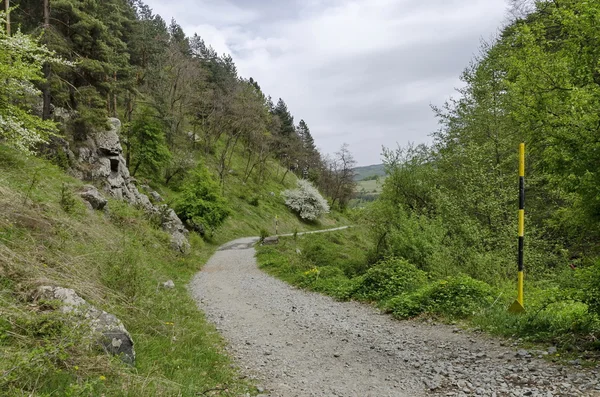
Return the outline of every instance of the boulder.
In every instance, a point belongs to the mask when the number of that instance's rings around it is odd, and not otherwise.
[[[96,337],[98,342],[104,349],[107,352],[114,355],[119,355],[123,361],[131,365],[135,365],[135,353],[133,340],[121,321],[115,316],[91,305],[78,295],[74,290],[66,288],[50,286],[41,286],[34,292],[34,299],[55,300],[61,301],[62,305],[60,310],[64,313],[72,314],[77,321],[85,322],[89,325],[91,333]]]
[[[103,210],[107,203],[107,200],[102,196],[95,186],[89,185],[85,185],[82,190],[79,194],[82,198],[90,204],[93,209],[98,210]]]
[[[162,202],[163,200],[163,199],[160,195],[160,194],[153,190],[149,192],[151,196],[155,202]]]
[[[176,251],[178,251],[183,254],[187,254],[192,249],[186,237],[183,233],[177,231],[172,233],[171,234],[171,248]]]
[[[269,236],[271,237],[266,237],[262,242],[263,245],[269,245],[278,244],[279,240],[279,237],[277,236]]]

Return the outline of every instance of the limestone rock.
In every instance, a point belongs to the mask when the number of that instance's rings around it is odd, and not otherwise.
[[[85,180],[91,180],[111,196],[119,200],[124,200],[131,204],[142,208],[149,214],[160,214],[163,221],[163,229],[171,235],[171,247],[183,253],[189,252],[190,245],[187,239],[188,231],[172,209],[166,211],[160,207],[154,206],[147,195],[140,193],[127,167],[119,137],[121,122],[115,118],[109,118],[110,128],[100,131],[96,131],[92,134],[85,134],[86,140],[80,143],[77,151],[78,155],[77,166],[73,173]],[[155,191],[150,192],[156,203],[162,201],[162,197]],[[168,212],[166,216],[162,216],[164,212]],[[89,203],[95,208],[93,203]]]
[[[89,203],[93,209],[97,210],[101,210],[107,205],[107,201],[100,193],[95,186],[89,185],[85,185],[82,191],[79,193],[81,197]]]
[[[108,353],[115,355],[120,355],[123,361],[134,366],[135,360],[135,353],[133,340],[121,321],[116,316],[99,309],[88,303],[73,290],[67,288],[48,286],[40,286],[34,294],[34,299],[58,300],[63,303],[60,311],[71,314],[80,321],[86,322],[90,327],[90,331],[97,337],[98,341]]]
[[[108,123],[112,126],[109,130],[99,131],[96,133],[95,138],[96,143],[99,154],[109,156],[118,156],[123,152],[122,147],[120,143],[119,134],[121,127],[121,121],[115,118],[110,118]]]

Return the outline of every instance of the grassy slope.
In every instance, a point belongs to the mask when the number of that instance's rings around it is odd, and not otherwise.
[[[600,319],[588,313],[586,304],[570,301],[560,301],[559,290],[546,282],[542,283],[528,282],[527,291],[527,313],[518,316],[508,313],[506,309],[515,298],[515,286],[511,284],[491,288],[489,299],[482,303],[475,303],[470,295],[478,290],[469,291],[470,283],[457,285],[457,290],[451,293],[443,294],[444,287],[450,284],[444,280],[430,280],[415,293],[424,297],[420,304],[426,306],[424,314],[437,316],[448,321],[464,321],[465,326],[474,327],[498,335],[508,337],[518,337],[530,342],[555,344],[563,349],[561,353],[565,358],[565,351],[580,352],[584,350],[599,350],[600,344],[596,341],[600,333]],[[269,273],[294,285],[330,295],[341,300],[351,299],[365,300],[397,314],[398,301],[394,297],[381,299],[365,296],[365,284],[361,277],[367,270],[367,253],[372,245],[365,231],[359,227],[329,234],[299,236],[295,239],[285,237],[278,246],[264,246],[259,248],[257,256],[260,267]],[[398,274],[381,281],[388,285],[409,283]],[[399,287],[396,291],[397,296],[406,296]],[[590,358],[598,355],[588,352],[582,354]],[[467,295],[463,296],[461,291],[466,291]]]
[[[355,179],[357,182],[365,178],[377,175],[381,176],[385,176],[384,164],[376,164],[374,165],[365,166],[357,167],[353,170],[356,172]]]
[[[192,253],[185,257],[178,256],[168,248],[169,237],[144,217],[141,211],[118,201],[109,201],[109,214],[88,211],[81,201],[71,195],[82,183],[66,175],[56,167],[43,160],[23,157],[0,147],[0,372],[0,389],[8,395],[123,395],[192,396],[213,389],[220,395],[238,395],[253,389],[237,376],[223,350],[223,340],[197,309],[185,286],[215,249],[217,244],[232,238],[254,233],[271,225],[275,214],[280,216],[280,230],[308,229],[321,227],[317,224],[305,226],[287,211],[277,195],[282,188],[273,181],[267,183],[265,191],[254,185],[247,188],[261,196],[257,207],[248,203],[248,198],[232,176],[227,194],[239,193],[231,199],[233,213],[229,221],[214,237],[214,243],[205,243],[197,235],[191,235]],[[72,288],[90,302],[122,319],[136,342],[137,363],[135,368],[129,368],[100,351],[78,330],[73,328],[64,316],[48,309],[48,304],[34,304],[28,301],[26,293],[37,285],[52,284]],[[171,290],[161,289],[159,283],[173,279],[177,288]],[[333,219],[325,219],[324,225],[340,224]],[[264,193],[270,189],[277,193],[276,198]],[[289,176],[287,184],[292,185],[294,180]]]
[[[241,145],[232,158],[230,171],[227,175],[224,188],[224,193],[232,213],[223,226],[218,229],[212,239],[214,243],[220,244],[235,238],[246,236],[257,236],[264,230],[271,234],[275,234],[275,220],[277,216],[278,233],[292,233],[296,231],[307,231],[339,226],[348,224],[347,220],[342,214],[334,212],[325,216],[314,222],[304,222],[286,207],[281,192],[286,189],[296,188],[297,177],[289,171],[283,180],[284,170],[277,162],[269,160],[264,180],[258,181],[252,177],[244,181],[244,173],[246,162],[242,154]],[[164,186],[154,186],[168,201],[177,196],[176,192]],[[200,158],[212,171],[217,168],[213,157],[208,156]],[[214,172],[215,180],[218,175]]]
[[[362,181],[358,181],[357,184],[356,191],[359,192],[363,191],[363,190],[367,193],[373,193],[377,194],[381,193],[384,181],[385,181],[385,176],[381,177],[379,181],[371,180]]]

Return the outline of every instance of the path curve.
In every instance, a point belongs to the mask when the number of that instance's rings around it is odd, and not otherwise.
[[[326,296],[297,289],[260,271],[256,265],[254,245],[259,238],[252,237],[235,240],[222,246],[193,279],[190,285],[191,292],[198,304],[229,343],[228,349],[245,375],[255,379],[263,395],[287,397],[359,396],[364,397],[415,397],[427,395],[460,396],[480,395],[487,396],[600,396],[599,371],[583,370],[577,367],[560,367],[534,357],[543,352],[517,352],[516,348],[503,346],[503,342],[445,325],[431,325],[410,321],[396,321],[367,305],[351,302],[338,302]]]

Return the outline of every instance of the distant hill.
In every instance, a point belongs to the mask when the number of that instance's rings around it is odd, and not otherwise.
[[[385,176],[384,164],[376,164],[372,165],[353,168],[356,174],[354,178],[355,181],[360,181],[370,177],[377,176]]]

